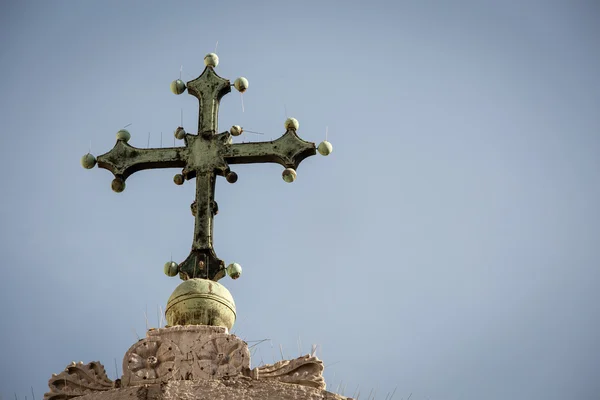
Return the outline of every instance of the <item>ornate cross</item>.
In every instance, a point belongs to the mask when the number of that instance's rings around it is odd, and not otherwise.
[[[112,183],[113,191],[120,192],[125,189],[125,180],[135,172],[147,169],[164,168],[182,168],[182,174],[174,176],[175,183],[182,184],[184,180],[196,179],[196,197],[191,209],[195,219],[194,237],[191,253],[178,268],[180,279],[201,278],[217,281],[225,275],[225,263],[216,256],[213,246],[213,219],[217,212],[217,206],[214,200],[216,175],[224,176],[231,184],[237,180],[237,175],[229,169],[231,164],[268,163],[278,163],[285,167],[284,178],[295,175],[295,171],[303,159],[316,154],[315,144],[300,139],[296,132],[298,126],[295,120],[286,122],[286,132],[275,141],[232,144],[232,133],[239,134],[240,130],[236,131],[217,133],[219,100],[231,90],[230,80],[219,77],[214,71],[217,61],[209,56],[204,60],[207,66],[199,77],[187,83],[188,92],[199,100],[198,134],[185,133],[181,127],[176,131],[176,137],[184,139],[185,147],[158,148],[140,149],[127,144],[130,137],[128,131],[119,131],[116,143],[112,150],[98,157],[97,162],[99,167],[109,170],[115,177]],[[92,168],[96,161],[90,153],[82,158],[83,167]],[[182,81],[175,81],[180,87],[173,90],[179,95],[186,89]]]

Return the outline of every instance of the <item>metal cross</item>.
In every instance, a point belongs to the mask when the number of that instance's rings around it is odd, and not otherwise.
[[[228,168],[232,164],[267,163],[277,163],[287,168],[296,169],[303,159],[316,154],[315,144],[301,139],[297,136],[295,126],[288,126],[287,131],[275,141],[232,144],[232,136],[230,132],[217,133],[219,103],[221,98],[232,90],[230,81],[218,76],[209,64],[199,77],[187,83],[188,92],[199,99],[198,134],[184,134],[185,147],[140,149],[127,144],[130,135],[119,137],[113,149],[97,158],[98,166],[112,172],[115,177],[112,186],[114,191],[123,191],[126,179],[135,172],[147,169],[166,168],[183,168],[182,175],[185,180],[196,179],[196,197],[191,209],[195,217],[194,239],[191,252],[184,262],[179,265],[180,279],[201,278],[217,281],[225,275],[225,263],[216,256],[213,246],[213,219],[218,209],[214,200],[216,175],[225,176],[229,182],[234,183],[238,176]]]

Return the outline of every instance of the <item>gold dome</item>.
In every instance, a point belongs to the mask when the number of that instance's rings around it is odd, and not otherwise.
[[[216,282],[209,280],[196,278],[186,280],[177,287],[169,298],[165,312],[168,325],[172,326],[181,325],[204,325],[225,327],[230,331],[236,319],[236,310],[234,301],[230,292],[222,285]]]

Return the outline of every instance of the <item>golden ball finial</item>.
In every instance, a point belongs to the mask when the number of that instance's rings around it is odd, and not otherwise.
[[[198,325],[221,326],[230,330],[235,322],[236,316],[236,307],[231,293],[222,285],[217,282],[209,280],[196,278],[186,280],[177,287],[169,298],[165,312],[168,325],[172,326],[179,325]]]

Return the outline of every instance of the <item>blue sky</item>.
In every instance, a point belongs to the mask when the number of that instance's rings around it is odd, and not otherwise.
[[[366,398],[372,388],[380,400],[397,387],[394,398],[429,399],[597,399],[600,362],[600,217],[600,76],[600,8],[595,1],[201,2],[40,2],[3,3],[0,14],[1,43],[0,146],[0,228],[4,270],[0,295],[4,309],[0,393],[5,398],[42,397],[51,374],[60,372],[70,361],[102,361],[112,379],[126,351],[149,326],[157,326],[157,313],[179,281],[161,273],[166,260],[182,261],[188,255],[194,226],[189,208],[194,196],[194,185],[175,186],[171,178],[178,170],[144,171],[129,178],[123,194],[110,191],[111,174],[104,170],[83,170],[78,161],[89,149],[97,156],[113,147],[117,130],[130,123],[131,145],[157,147],[170,145],[183,108],[185,129],[196,130],[198,101],[190,95],[175,96],[168,89],[183,64],[183,80],[192,80],[202,72],[204,55],[218,47],[218,74],[231,80],[244,75],[250,82],[242,110],[240,95],[234,91],[221,101],[220,130],[238,124],[266,135],[245,135],[236,140],[255,141],[280,137],[286,116],[297,117],[303,139],[320,143],[327,127],[334,154],[304,160],[293,185],[283,182],[279,165],[235,166],[240,180],[233,186],[219,179],[216,196],[220,211],[215,220],[215,249],[222,260],[241,263],[245,272],[239,280],[222,279],[236,300],[239,315],[233,332],[247,340],[272,339],[258,346],[252,365],[280,360],[280,344],[287,359],[309,351],[314,343],[326,365],[327,388]]]

